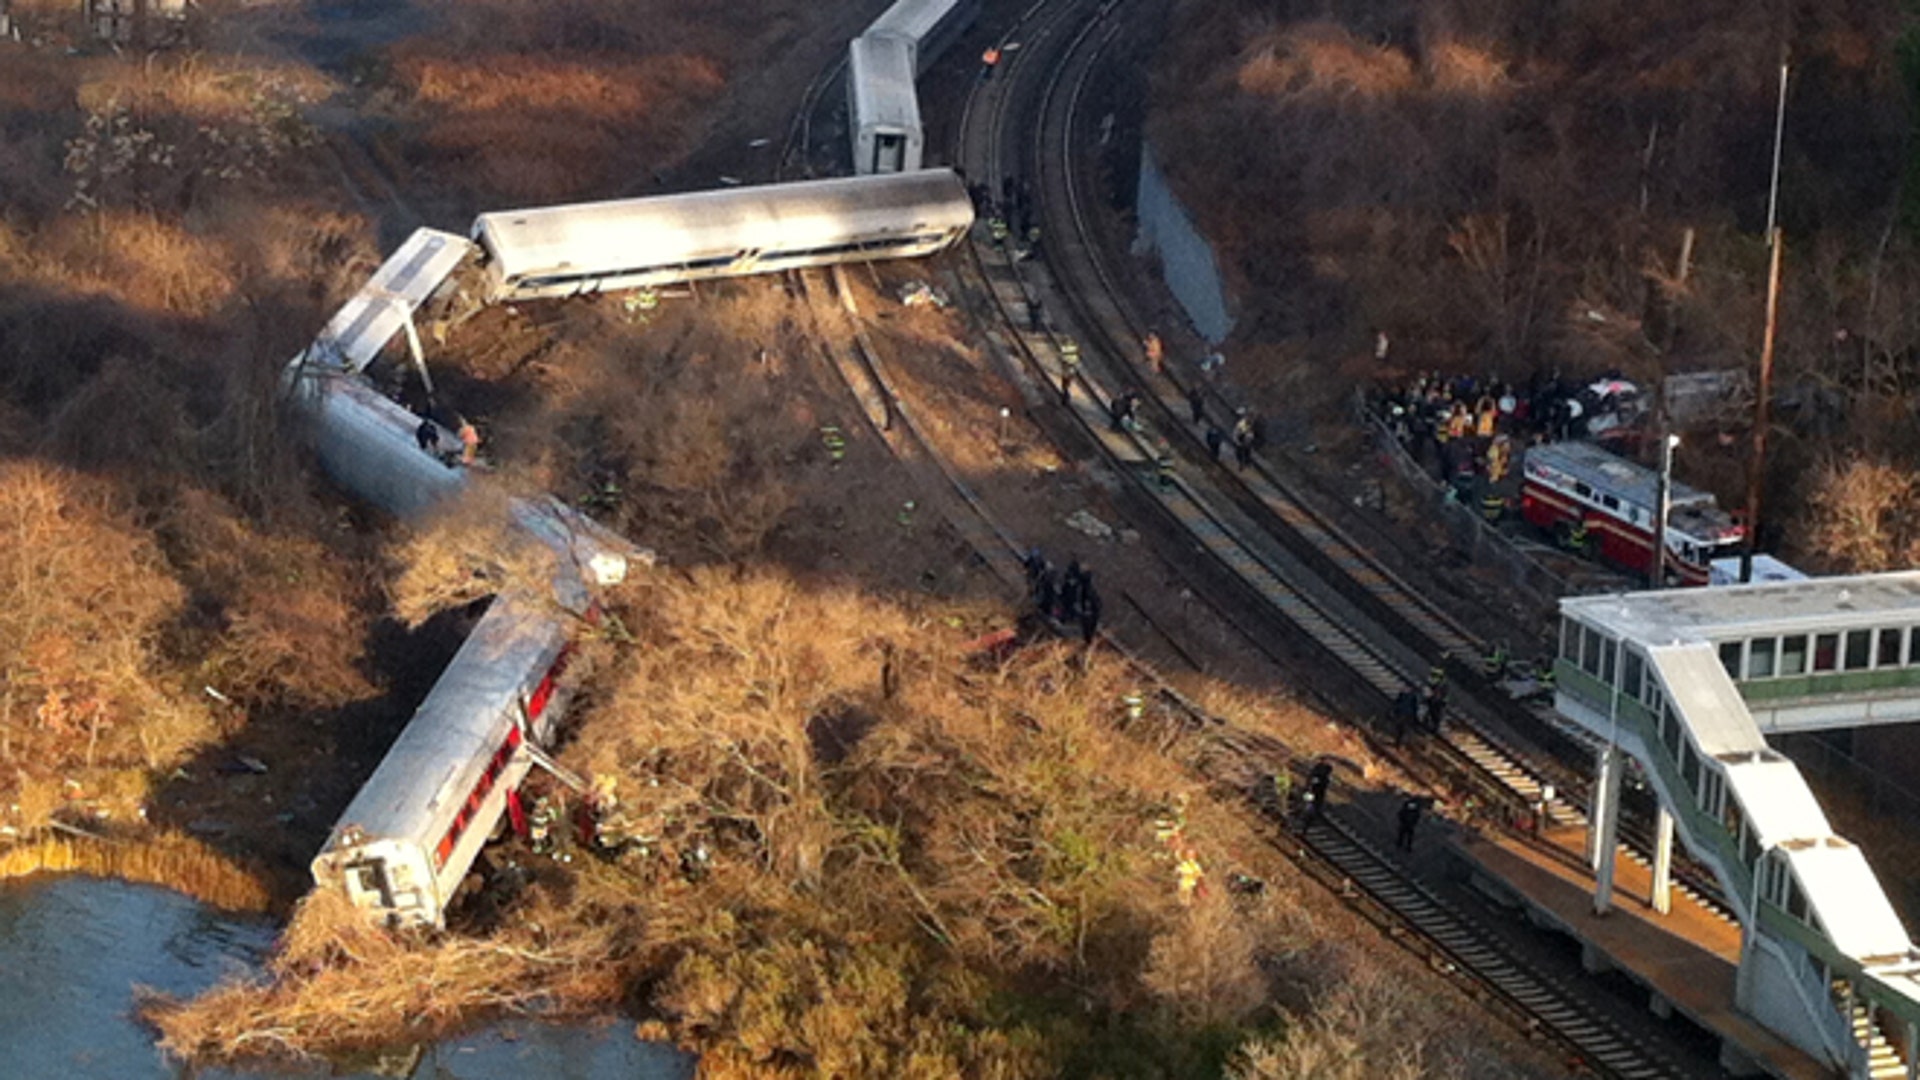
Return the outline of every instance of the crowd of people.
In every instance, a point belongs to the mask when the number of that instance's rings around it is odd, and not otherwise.
[[[1384,386],[1373,403],[1380,419],[1416,460],[1429,468],[1464,502],[1498,488],[1519,465],[1518,457],[1528,445],[1573,439],[1617,437],[1627,432],[1647,408],[1638,386],[1613,372],[1588,383],[1538,371],[1524,385],[1487,377],[1427,372],[1404,386]]]
[[[1056,570],[1038,546],[1029,549],[1022,559],[1030,595],[1036,612],[1058,624],[1078,627],[1085,642],[1091,644],[1097,634],[1102,612],[1102,600],[1094,585],[1092,572],[1084,567],[1077,558],[1071,558],[1064,570]]]

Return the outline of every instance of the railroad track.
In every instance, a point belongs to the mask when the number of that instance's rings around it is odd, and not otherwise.
[[[1110,460],[1125,469],[1152,451],[1144,438],[1102,439],[1107,403],[1122,389],[1134,389],[1156,410],[1154,428],[1187,450],[1175,489],[1158,500],[1219,561],[1329,658],[1350,672],[1385,704],[1404,686],[1419,685],[1430,667],[1451,658],[1455,674],[1469,673],[1484,644],[1355,541],[1257,457],[1253,469],[1235,472],[1213,461],[1194,427],[1184,422],[1187,384],[1147,373],[1135,360],[1143,328],[1133,321],[1094,238],[1080,172],[1067,166],[1075,159],[1074,125],[1098,58],[1126,28],[1111,1],[1077,7],[1093,17],[1035,21],[1003,87],[1021,75],[1021,57],[1049,37],[1068,37],[1064,59],[1053,65],[1040,90],[1042,119],[1024,145],[1026,157],[1008,153],[1004,109],[990,114],[984,148],[969,159],[965,142],[981,87],[969,96],[958,157],[977,175],[1003,178],[1025,170],[1038,175],[1049,226],[1046,266],[1019,262],[1009,244],[969,243],[979,284],[1001,316],[1016,356],[1042,383],[1057,383],[1065,374],[1060,351],[1067,338],[1031,317],[1040,294],[1063,296],[1087,342],[1073,382],[1085,392],[1066,398],[1081,425],[1101,440]],[[1565,758],[1587,765],[1599,744],[1548,708],[1529,708],[1496,695],[1491,701],[1463,687],[1448,704],[1454,721],[1430,751],[1466,787],[1513,819],[1525,815],[1550,785],[1556,796],[1545,804],[1546,819],[1556,826],[1585,827],[1588,782]],[[1676,880],[1685,892],[1726,916],[1727,908],[1710,876],[1680,861]],[[1629,850],[1644,861],[1654,831],[1644,808],[1622,828]],[[1536,753],[1515,736],[1523,731],[1552,745],[1553,754]]]
[[[1327,883],[1376,922],[1522,1029],[1546,1037],[1606,1075],[1637,1078],[1685,1075],[1612,1024],[1566,987],[1515,962],[1489,937],[1349,828],[1330,818],[1296,834],[1276,834],[1273,840],[1316,879]],[[1017,593],[1025,579],[1017,560],[1022,546],[949,464],[917,422],[890,374],[884,356],[858,328],[846,347],[822,340],[822,353],[888,449],[930,492],[937,485],[949,494],[943,512],[968,543]],[[1244,518],[1215,508],[1177,474],[1167,484],[1150,484],[1167,514],[1291,622],[1317,632],[1331,656],[1362,683],[1384,693],[1404,680],[1404,660],[1392,658],[1289,583],[1282,556],[1246,538]],[[1157,687],[1156,704],[1176,722],[1176,738],[1193,733],[1238,773],[1238,789],[1251,795],[1271,772],[1290,767],[1296,755],[1270,736],[1238,728],[1194,706],[1120,643],[1102,633],[1102,644],[1121,653]],[[1152,459],[1138,437],[1109,430],[1100,396],[1089,386],[1067,396],[1078,425],[1125,471],[1141,471]],[[1115,5],[1035,3],[1020,18],[1025,53],[1048,35],[1071,35],[1082,43]],[[838,269],[789,274],[787,287],[810,304],[836,306],[854,315],[851,295]],[[1025,363],[1024,388],[1030,400],[1052,393],[1056,376],[1013,329],[1011,352]],[[1491,773],[1507,772],[1523,789],[1529,773],[1492,744],[1466,737],[1467,750]],[[1349,569],[1371,588],[1387,588],[1391,580],[1356,562]],[[808,91],[806,107],[810,113],[838,71],[828,71]],[[788,140],[804,143],[811,120],[796,119]],[[993,302],[1010,328],[1016,326],[1009,304],[995,291]],[[986,262],[977,248],[969,253],[985,279]],[[997,135],[1007,116],[1003,109],[990,116]],[[1099,15],[1075,26],[1074,17],[1096,9]],[[1446,624],[1436,617],[1427,624],[1444,634]],[[966,102],[970,117],[979,91]]]

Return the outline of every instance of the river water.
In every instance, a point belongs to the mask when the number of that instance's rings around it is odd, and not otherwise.
[[[0,1080],[130,1080],[192,1076],[209,1080],[286,1077],[284,1073],[187,1072],[158,1053],[152,1033],[133,1019],[136,986],[189,996],[229,975],[258,970],[278,928],[268,921],[216,913],[185,896],[162,889],[67,875],[0,884]],[[684,1080],[693,1074],[693,1059],[672,1047],[638,1041],[626,1021],[598,1027],[550,1026],[528,1022],[505,1024],[427,1047],[389,1052],[380,1073],[346,1063],[293,1075],[410,1077],[414,1080],[546,1080]]]

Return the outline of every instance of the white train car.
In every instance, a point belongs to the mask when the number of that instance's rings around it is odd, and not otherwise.
[[[914,76],[922,75],[957,40],[969,29],[978,16],[981,0],[898,0],[865,30],[864,37],[890,36],[904,40],[912,46]]]
[[[540,603],[503,596],[497,597],[378,767],[344,812],[310,868],[317,888],[340,890],[354,904],[395,925],[443,925],[445,909],[533,761],[523,744],[546,745],[573,692],[566,625]]]
[[[951,170],[926,170],[901,175],[842,178],[483,214],[474,223],[473,236],[483,249],[490,298],[494,301],[564,296],[874,259],[919,257],[944,249],[971,227],[974,211],[964,185]]]
[[[918,171],[922,166],[924,136],[914,84],[914,50],[911,41],[891,35],[869,35],[853,39],[849,47],[848,80],[848,105],[853,144],[853,166],[857,175]]]

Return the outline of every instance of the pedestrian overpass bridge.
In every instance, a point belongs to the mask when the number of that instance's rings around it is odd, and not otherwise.
[[[1810,1055],[1854,1077],[1920,1077],[1920,955],[1858,847],[1837,835],[1795,765],[1766,742],[1767,734],[1920,720],[1920,571],[1705,589],[1677,590],[1562,600],[1555,707],[1602,742],[1590,817],[1597,912],[1611,904],[1624,757],[1636,760],[1659,801],[1652,901],[1658,911],[1668,910],[1672,837],[1676,831],[1690,853],[1716,876],[1743,933],[1734,1004],[1754,1020]]]

